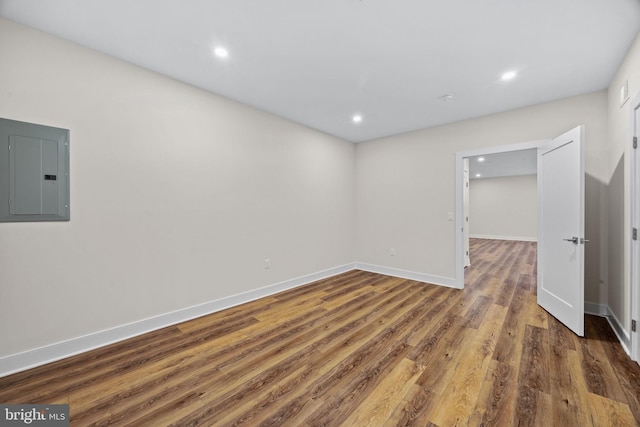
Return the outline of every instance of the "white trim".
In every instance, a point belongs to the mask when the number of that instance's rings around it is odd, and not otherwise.
[[[625,352],[630,355],[631,342],[630,337],[623,325],[607,305],[589,302],[585,302],[584,307],[585,314],[590,314],[606,318],[613,331]]]
[[[542,139],[540,140],[536,140],[519,143],[510,144],[501,146],[496,146],[480,148],[457,153],[457,155],[461,155],[462,158],[467,157],[473,157],[481,155],[486,155],[507,152],[525,150],[531,149],[535,149],[539,148],[542,144],[548,142],[550,139]]]
[[[500,236],[486,235],[482,235],[472,234],[469,238],[484,239],[499,240],[516,241],[537,242],[537,237],[530,237],[508,236]]]
[[[615,315],[611,309],[607,305],[607,312],[606,317],[614,332],[621,344],[626,353],[630,355],[631,342],[631,338],[629,334],[625,329],[623,325]]]
[[[59,360],[159,329],[209,314],[293,288],[352,270],[356,268],[354,263],[350,263],[249,291],[149,318],[57,343],[0,358],[0,377]]]
[[[407,279],[433,284],[453,288],[457,288],[455,279],[446,277],[430,275],[428,274],[381,266],[359,262],[355,262],[355,268],[361,270],[385,275]]]
[[[464,288],[464,239],[462,226],[463,222],[463,159],[467,157],[472,157],[476,156],[538,148],[549,141],[548,139],[500,146],[497,146],[466,151],[456,153],[455,176],[456,228],[455,243],[455,267],[456,271],[455,284],[455,288]]]
[[[631,146],[630,151],[631,153],[629,161],[630,178],[629,193],[629,207],[630,229],[624,233],[631,233],[633,228],[640,228],[640,201],[637,195],[640,190],[640,159],[638,153],[639,148],[634,150]],[[628,237],[629,253],[630,258],[629,263],[630,273],[629,277],[630,291],[631,319],[640,320],[640,250],[638,241],[634,241]],[[635,115],[635,111],[640,109],[640,93],[638,93],[630,104],[630,139],[634,136],[640,137],[640,133],[637,128],[640,124],[636,123]],[[631,359],[640,362],[640,331],[635,332],[630,332],[630,339]]]
[[[584,306],[584,310],[585,314],[589,314],[604,317],[606,317],[610,311],[606,305],[602,304],[585,301]]]

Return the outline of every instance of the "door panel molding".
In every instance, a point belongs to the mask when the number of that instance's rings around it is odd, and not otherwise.
[[[584,335],[584,303],[585,181],[584,126],[580,126],[560,135],[538,149],[538,249],[537,294],[538,304],[581,337]]]

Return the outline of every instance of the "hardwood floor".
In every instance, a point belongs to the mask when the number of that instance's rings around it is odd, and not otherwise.
[[[471,240],[472,266],[468,268],[464,291],[359,271],[351,272],[31,370],[0,379],[0,403],[69,403],[72,425],[203,426],[455,426],[640,426],[640,367],[627,357],[604,319],[586,316],[586,338],[580,339],[536,305],[535,269],[536,251],[535,243]]]

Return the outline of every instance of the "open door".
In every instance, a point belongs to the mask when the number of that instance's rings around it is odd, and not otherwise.
[[[584,237],[584,166],[583,127],[578,127],[554,139],[550,143],[538,149],[538,192],[539,196],[538,229],[538,273],[537,303],[573,331],[579,336],[584,336],[584,245],[586,241]]]

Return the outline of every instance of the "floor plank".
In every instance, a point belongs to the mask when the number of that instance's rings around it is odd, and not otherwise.
[[[511,365],[493,360],[492,360],[484,382],[478,396],[476,407],[471,417],[470,425],[483,425],[487,426],[492,425],[508,425],[513,417],[515,406],[515,396],[512,391],[517,380],[517,373]]]
[[[536,243],[471,239],[471,266],[466,269],[464,291],[355,270],[44,366],[0,378],[0,403],[69,403],[71,410],[71,425],[138,426],[420,426],[587,426],[640,425],[640,367],[626,356],[605,318],[586,316],[584,339],[576,336],[536,304]]]
[[[588,397],[584,391],[586,387],[580,365],[580,356],[578,352],[558,345],[550,345],[550,382],[553,407],[553,418],[555,423],[559,425],[582,425],[587,426],[592,425],[592,418],[590,414]]]

